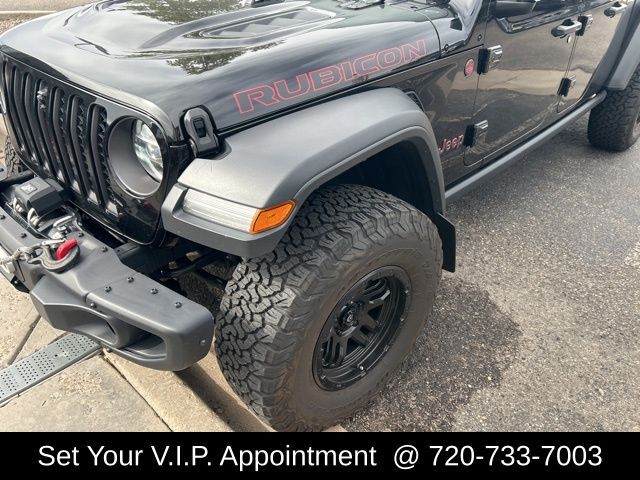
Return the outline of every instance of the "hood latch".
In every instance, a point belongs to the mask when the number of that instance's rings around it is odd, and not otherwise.
[[[195,108],[188,111],[184,117],[184,126],[190,138],[191,146],[196,156],[206,156],[207,154],[216,153],[219,149],[219,143],[214,131],[213,124],[208,113],[201,108]]]

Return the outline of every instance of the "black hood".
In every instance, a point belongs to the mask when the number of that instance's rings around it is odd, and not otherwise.
[[[460,20],[450,3],[360,0],[339,1],[327,0],[273,2],[253,2],[241,0],[110,0],[37,19],[11,30],[0,38],[5,53],[85,88],[145,110],[176,131],[184,110],[202,105],[210,111],[219,129],[226,129],[362,83],[440,56],[440,38],[434,24],[443,25],[437,20],[446,20],[447,29],[463,32],[454,22]]]

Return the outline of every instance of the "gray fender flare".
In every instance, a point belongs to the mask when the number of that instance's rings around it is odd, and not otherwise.
[[[628,35],[628,40],[624,42],[625,46],[610,76],[606,86],[610,90],[624,90],[628,85],[633,75],[640,64],[640,6],[635,2],[632,13],[635,16],[630,21],[631,26]]]
[[[264,255],[272,251],[283,237],[294,216],[283,226],[262,234],[252,235],[192,217],[181,209],[182,199],[189,188],[232,202],[260,209],[274,206],[293,199],[298,209],[313,191],[328,181],[383,150],[401,142],[412,142],[421,158],[430,188],[430,199],[436,223],[440,229],[450,229],[442,237],[454,235],[444,217],[445,203],[443,174],[436,139],[427,116],[405,93],[392,87],[360,93],[301,110],[245,130],[227,138],[225,142],[225,153],[213,159],[195,159],[187,168],[169,194],[162,208],[163,223],[166,230],[217,250],[247,258]]]

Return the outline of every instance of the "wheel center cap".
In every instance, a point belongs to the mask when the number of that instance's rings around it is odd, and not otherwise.
[[[340,319],[340,323],[343,329],[348,329],[356,325],[357,325],[357,307],[352,307],[345,311],[342,315]]]
[[[352,326],[355,322],[355,315],[353,311],[349,311],[345,319],[345,323],[349,326]]]

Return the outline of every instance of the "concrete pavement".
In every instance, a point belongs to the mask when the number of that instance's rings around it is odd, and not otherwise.
[[[81,5],[92,3],[90,0],[0,0],[0,11],[57,11]]]
[[[199,396],[188,383],[175,373],[148,371],[108,354],[101,354],[70,367],[59,375],[28,391],[0,409],[0,429],[4,431],[58,430],[67,431],[169,431],[232,431],[231,427],[220,415],[228,405],[221,405]],[[64,333],[53,329],[35,313],[28,296],[15,292],[7,282],[0,280],[0,369],[47,346]],[[234,430],[267,430],[250,412],[243,412],[239,420],[234,420]],[[210,370],[217,370],[214,357],[207,360]],[[233,394],[227,390],[225,396],[233,398]]]

